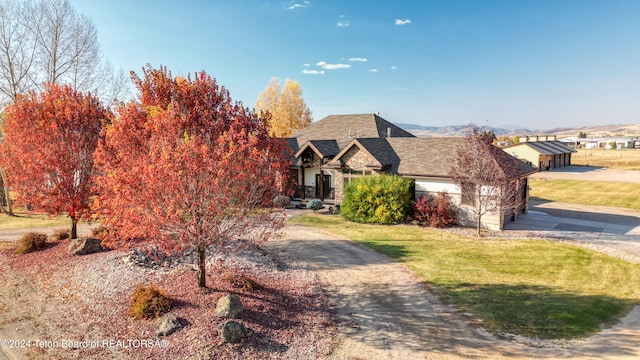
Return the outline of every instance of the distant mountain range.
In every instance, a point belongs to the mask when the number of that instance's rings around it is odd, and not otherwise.
[[[496,136],[506,136],[547,135],[555,135],[559,137],[576,136],[581,132],[586,133],[589,137],[612,136],[637,137],[640,136],[640,123],[636,124],[616,125],[591,126],[583,127],[562,127],[544,130],[527,129],[512,125],[503,125],[499,127],[480,127],[484,129],[492,130]],[[453,125],[441,127],[399,123],[394,124],[406,130],[419,137],[434,137],[451,136],[453,137],[464,136],[467,125]]]

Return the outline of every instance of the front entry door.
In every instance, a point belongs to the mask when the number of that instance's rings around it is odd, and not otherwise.
[[[323,191],[322,190],[323,195],[323,199],[329,198],[330,197],[331,181],[330,175],[323,175],[323,181],[322,185]]]
[[[320,174],[316,174],[315,177],[316,194],[315,195],[316,198],[321,198],[322,190],[322,178]]]

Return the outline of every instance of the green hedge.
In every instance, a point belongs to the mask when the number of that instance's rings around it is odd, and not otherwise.
[[[360,178],[356,178],[346,185],[344,191],[344,199],[341,205],[340,214],[345,218],[351,221],[363,223],[396,224],[404,222],[407,214],[411,207],[411,203],[413,190],[413,181],[396,175],[381,175],[379,176],[367,176]]]

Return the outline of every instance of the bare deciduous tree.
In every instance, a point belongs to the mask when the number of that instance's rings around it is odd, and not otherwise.
[[[3,97],[2,103],[13,102],[19,93],[26,93],[31,90],[43,91],[43,84],[71,85],[75,90],[100,97],[107,106],[125,98],[129,87],[128,79],[122,71],[116,73],[108,61],[103,60],[97,36],[97,31],[91,19],[77,12],[67,0],[41,0],[34,2],[27,0],[0,0],[0,92]]]
[[[449,174],[461,190],[462,201],[475,216],[477,221],[477,235],[481,236],[481,227],[483,215],[500,211],[515,211],[522,206],[526,195],[522,193],[526,188],[521,185],[521,177],[523,170],[521,161],[511,156],[502,150],[494,146],[488,138],[475,125],[469,125],[465,141],[455,154]]]
[[[0,4],[0,92],[2,96],[10,101],[15,101],[19,93],[26,93],[33,85],[34,63],[36,59],[37,43],[37,35],[32,26],[36,15],[31,12],[31,3],[2,0]]]
[[[48,84],[69,85],[75,90],[100,98],[106,108],[111,108],[119,102],[129,97],[129,79],[122,70],[116,73],[108,61],[102,59],[95,26],[90,18],[77,12],[67,0],[0,0],[0,107],[4,108],[7,104],[15,103],[19,94],[44,90]],[[10,214],[11,206],[5,181],[3,189]],[[4,180],[4,172],[0,168],[0,174]]]

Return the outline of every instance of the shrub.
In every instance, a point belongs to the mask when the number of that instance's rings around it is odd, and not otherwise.
[[[100,237],[106,233],[107,233],[108,229],[105,227],[101,225],[97,227],[92,229],[92,236],[95,237]]]
[[[306,204],[307,209],[310,209],[314,211],[314,213],[318,210],[323,208],[323,205],[321,200],[317,199],[312,199]]]
[[[226,273],[223,278],[232,285],[237,288],[241,288],[247,292],[252,292],[258,290],[263,287],[255,281],[246,276],[242,275],[238,275],[233,273]]]
[[[417,200],[413,203],[412,208],[411,214],[408,218],[409,221],[414,221],[423,226],[429,226],[429,220],[432,210],[432,200],[428,196],[424,195]]]
[[[67,229],[59,229],[55,231],[51,237],[53,241],[59,241],[64,240],[70,238],[70,231]]]
[[[40,250],[44,248],[46,244],[47,236],[46,234],[38,233],[28,233],[18,240],[15,252],[19,254],[24,254]]]
[[[348,220],[357,222],[366,223],[392,224],[403,222],[411,206],[412,190],[412,181],[408,179],[395,175],[382,175],[378,176],[368,176],[354,179],[344,187],[344,199],[341,205],[340,214]]]
[[[273,206],[279,208],[284,208],[289,204],[291,199],[287,196],[283,195],[278,195],[274,197],[273,202]]]
[[[171,300],[165,295],[163,290],[153,285],[146,286],[139,284],[136,287],[131,298],[129,309],[129,315],[138,320],[145,318],[156,318],[164,313],[168,312],[171,306]]]
[[[457,211],[451,203],[448,194],[445,192],[439,192],[435,198],[430,198],[426,196],[423,196],[414,203],[412,207],[412,213],[410,217],[413,220],[424,226],[429,226],[439,228],[447,227],[456,223],[457,219]]]

